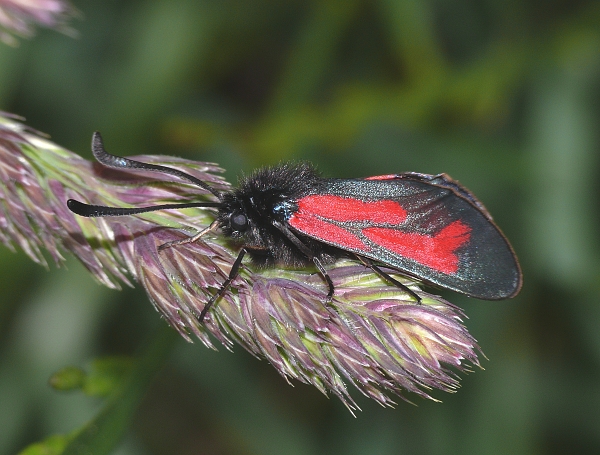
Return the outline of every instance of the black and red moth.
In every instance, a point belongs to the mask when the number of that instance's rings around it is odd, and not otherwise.
[[[104,149],[100,133],[93,135],[92,148],[95,158],[103,165],[114,168],[162,172],[182,178],[212,193],[218,200],[152,206],[139,208],[118,208],[85,204],[71,199],[67,203],[69,209],[79,215],[89,217],[132,215],[156,210],[193,207],[211,207],[217,209],[216,220],[208,227],[186,240],[163,245],[159,249],[198,240],[201,236],[218,229],[241,246],[228,278],[205,305],[198,319],[202,321],[213,303],[228,289],[238,273],[244,256],[248,254],[255,265],[266,267],[282,265],[300,267],[314,264],[325,279],[329,289],[327,300],[331,300],[335,290],[325,266],[343,257],[355,257],[385,279],[402,288],[420,302],[419,296],[383,271],[378,266],[385,266],[427,283],[485,300],[498,300],[515,296],[521,288],[522,277],[518,261],[512,248],[485,208],[472,193],[445,174],[434,175],[408,173],[353,179],[322,178],[310,163],[287,163],[260,169],[241,180],[237,188],[221,191],[190,175],[169,167],[143,163],[108,154]]]

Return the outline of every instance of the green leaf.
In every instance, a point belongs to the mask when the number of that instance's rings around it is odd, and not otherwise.
[[[126,375],[134,366],[134,359],[122,356],[123,357],[107,357],[94,360],[91,370],[83,385],[83,391],[90,396],[107,396],[118,388]]]
[[[108,398],[105,406],[94,419],[86,424],[68,444],[62,453],[63,455],[88,454],[100,455],[110,453],[123,437],[139,404],[157,373],[162,367],[174,343],[178,338],[177,333],[169,327],[163,326],[142,355],[135,363],[133,367],[120,384]]]
[[[56,390],[64,391],[82,388],[86,380],[86,373],[80,368],[72,366],[68,366],[60,370],[52,375],[49,380],[50,386]]]
[[[113,357],[94,360],[89,376],[80,368],[68,367],[54,374],[50,380],[51,385],[58,390],[68,390],[80,388],[87,394],[97,396],[108,395],[105,405],[95,418],[69,435],[54,435],[41,442],[33,444],[24,449],[19,455],[60,455],[89,454],[100,455],[110,453],[120,441],[128,429],[131,420],[139,404],[157,373],[162,367],[175,341],[179,338],[176,332],[169,327],[163,326],[142,355],[136,361],[123,357]]]
[[[69,441],[74,436],[60,435],[53,435],[41,442],[32,444],[19,453],[19,455],[61,455]]]

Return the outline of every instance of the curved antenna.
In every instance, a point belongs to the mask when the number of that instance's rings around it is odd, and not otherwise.
[[[171,209],[176,209],[198,207],[210,207],[219,208],[223,204],[216,202],[182,203],[180,204],[168,204],[135,208],[124,208],[95,205],[86,204],[70,198],[67,202],[68,208],[73,212],[78,215],[86,217],[99,217],[118,216],[131,215],[160,210]]]
[[[138,169],[163,173],[173,175],[188,181],[208,191],[219,198],[221,193],[206,183],[182,171],[164,166],[144,163],[110,154],[105,150],[100,132],[93,132],[92,143],[92,151],[97,161],[108,167],[119,169]]]

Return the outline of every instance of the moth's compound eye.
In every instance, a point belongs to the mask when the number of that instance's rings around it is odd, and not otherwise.
[[[233,231],[241,232],[245,231],[248,227],[248,220],[245,214],[241,213],[234,213],[230,218],[230,224]]]

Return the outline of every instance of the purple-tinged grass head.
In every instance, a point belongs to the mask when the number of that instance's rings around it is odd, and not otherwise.
[[[90,204],[127,207],[216,200],[212,193],[178,177],[138,170],[124,171],[105,168],[59,147],[5,114],[0,118],[0,241],[12,249],[19,247],[35,261],[46,265],[43,249],[60,265],[65,250],[74,254],[100,283],[113,288],[137,282],[145,288],[152,302],[168,323],[190,342],[194,336],[213,349],[215,340],[230,349],[237,343],[256,356],[266,358],[286,380],[295,379],[337,396],[352,410],[357,408],[348,390],[349,384],[383,405],[393,405],[391,395],[403,396],[408,391],[429,399],[431,389],[454,391],[459,385],[458,374],[478,365],[478,345],[462,323],[462,311],[439,297],[422,291],[420,284],[389,269],[384,270],[420,296],[422,301],[418,306],[407,292],[383,281],[367,267],[347,259],[326,267],[336,289],[331,304],[325,304],[328,288],[316,270],[275,269],[255,270],[245,263],[230,289],[219,299],[201,324],[197,315],[227,277],[240,248],[215,231],[196,241],[159,250],[160,245],[186,238],[211,224],[215,217],[215,208],[174,209],[122,217],[83,218],[68,210],[66,200],[75,199]],[[229,189],[217,165],[161,156],[137,156],[138,161],[168,166],[185,172],[219,190]]]

